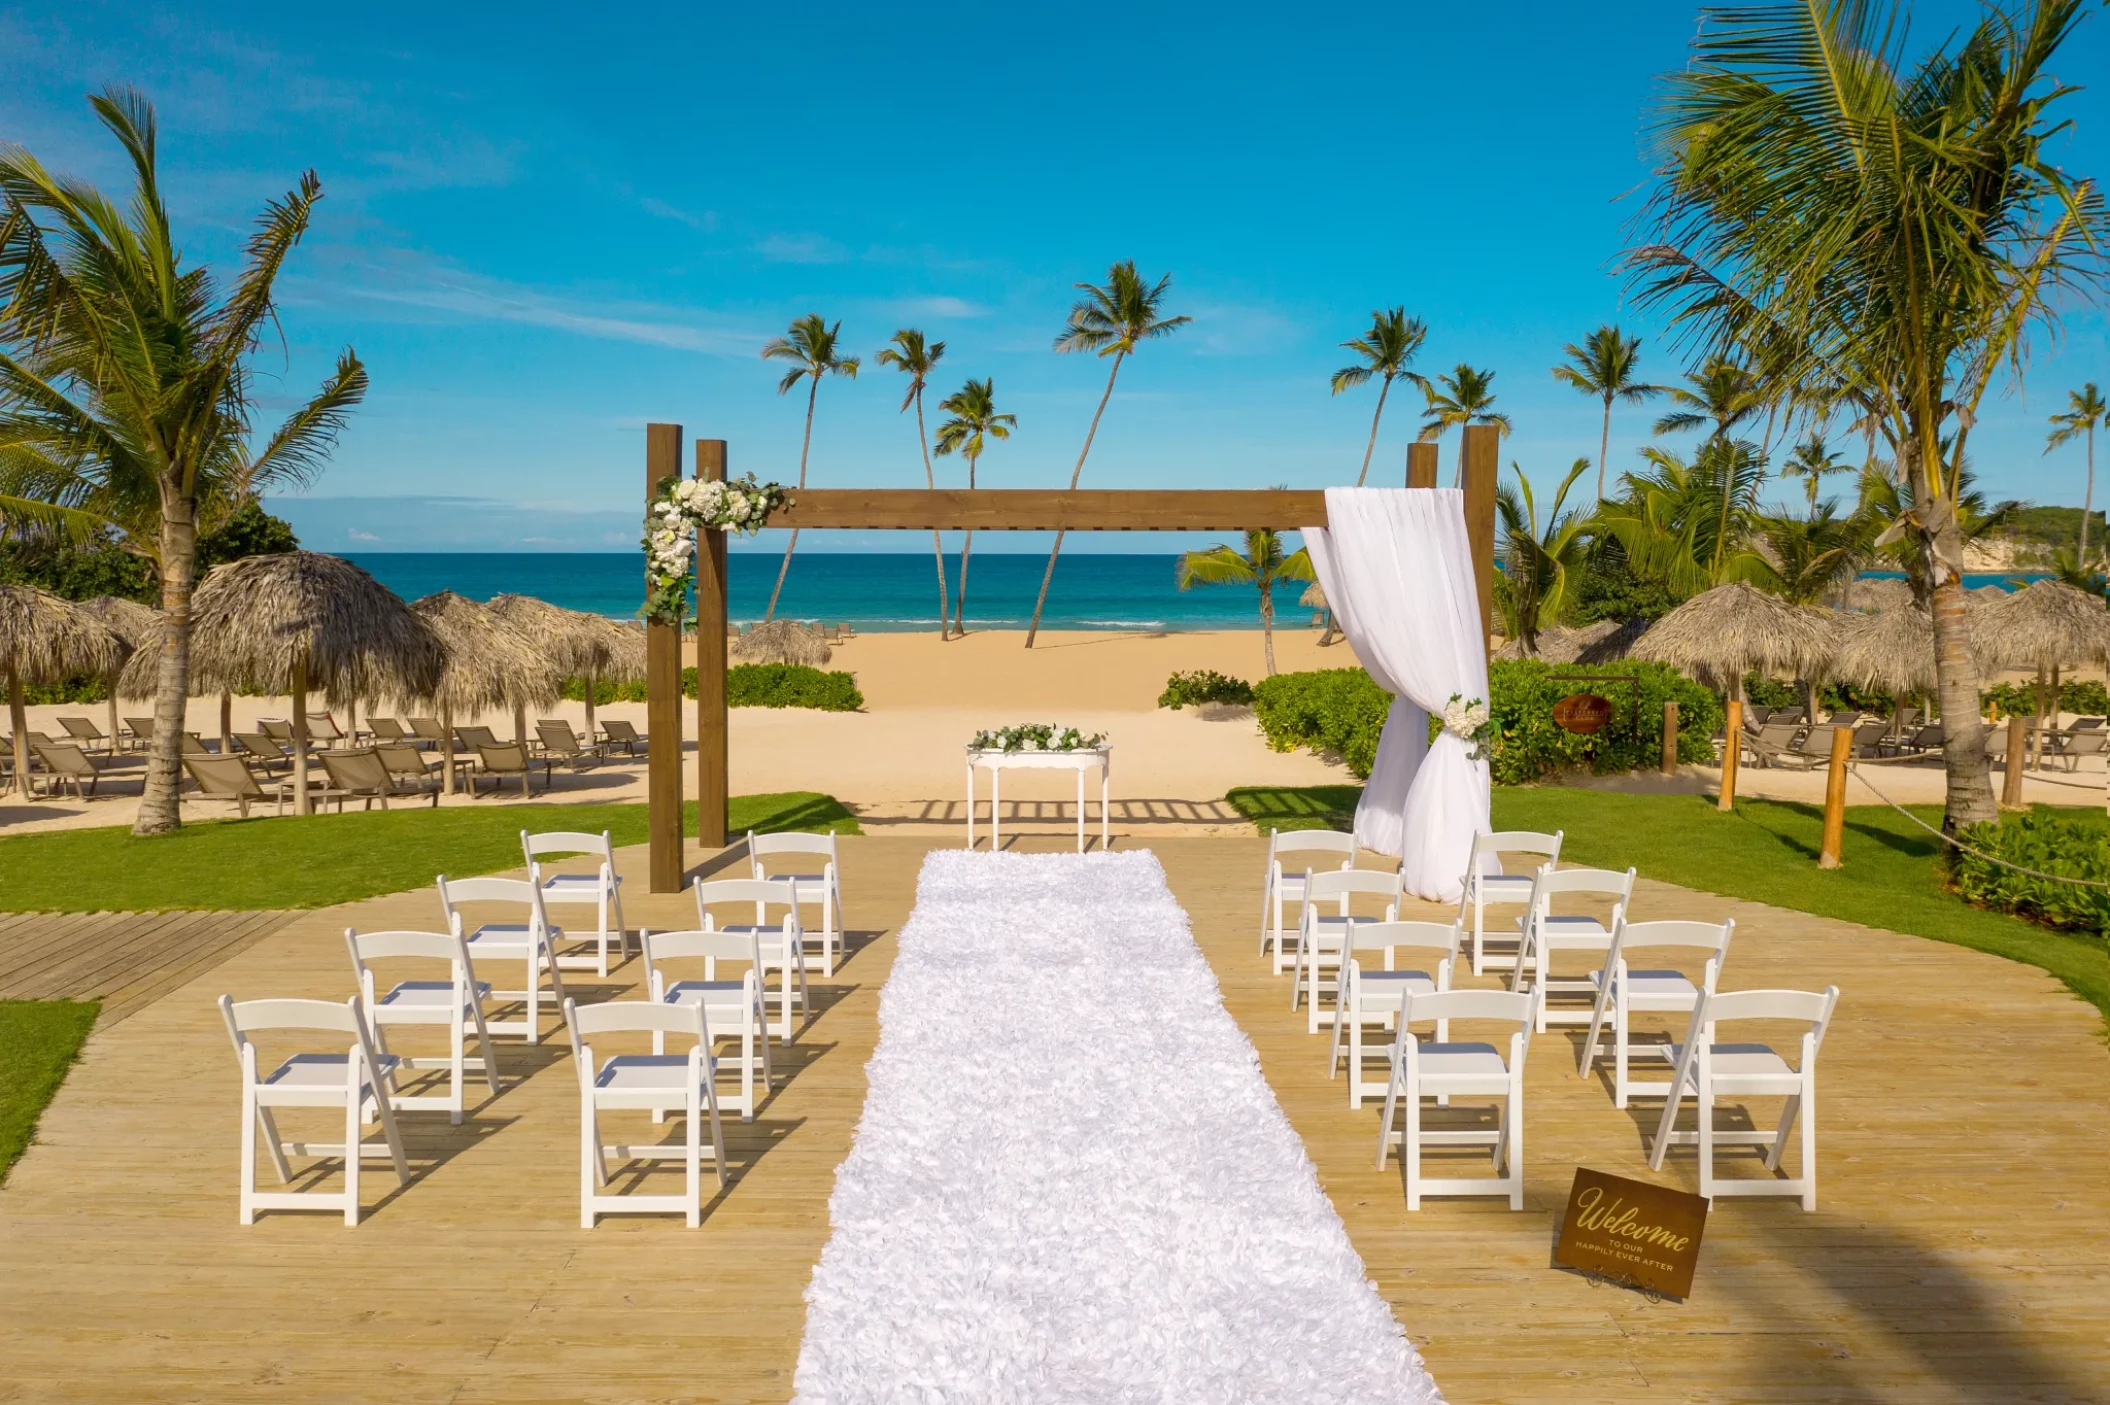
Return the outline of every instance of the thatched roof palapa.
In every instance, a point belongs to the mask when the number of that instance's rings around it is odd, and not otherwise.
[[[295,682],[340,700],[431,695],[447,662],[444,648],[432,629],[403,601],[350,561],[320,553],[298,551],[244,558],[217,567],[206,576],[193,597],[192,673],[199,692],[249,688],[280,695],[295,691]]]
[[[789,664],[823,667],[833,658],[830,646],[813,631],[795,621],[778,620],[761,624],[732,643],[730,651],[732,658],[737,662]]]
[[[2057,667],[2098,662],[2110,653],[2110,612],[2102,598],[2055,580],[2046,579],[1973,607],[1979,619],[1979,635],[1986,650],[2000,666],[2047,670]]]
[[[432,690],[404,697],[405,703],[429,701],[453,716],[469,718],[485,708],[544,707],[557,701],[561,679],[546,653],[535,649],[517,630],[486,607],[448,590],[416,600],[410,608],[437,636],[445,652],[445,663]]]
[[[1318,581],[1313,580],[1299,597],[1298,604],[1303,607],[1315,609],[1323,609],[1330,608],[1322,586]]]
[[[498,619],[518,631],[529,645],[541,652],[562,677],[592,677],[611,682],[642,681],[646,672],[643,628],[604,616],[562,608],[535,597],[516,594],[500,594],[485,607]]]
[[[1936,685],[1935,639],[1932,615],[1914,604],[1902,607],[1868,612],[1836,611],[1830,629],[1833,642],[1830,675],[1857,686],[1882,688],[1898,694],[1931,691]],[[1971,636],[1970,650],[1981,676],[1991,673],[1994,661],[1987,648],[1986,606],[1967,594],[1965,619]]]
[[[0,665],[22,683],[47,683],[82,674],[106,675],[114,671],[124,659],[128,645],[88,607],[28,586],[0,585]]]
[[[1498,661],[1533,658],[1546,663],[1560,665],[1611,663],[1626,658],[1647,627],[1643,621],[1600,620],[1578,627],[1552,626],[1537,631],[1535,653],[1525,653],[1521,640],[1508,640],[1494,656]]]
[[[1785,600],[1742,583],[1732,582],[1694,596],[1658,620],[1631,646],[1630,657],[1671,664],[1706,679],[1723,692],[1739,692],[1743,676],[1752,670],[1809,677],[1825,660],[1830,650],[1823,613]]]

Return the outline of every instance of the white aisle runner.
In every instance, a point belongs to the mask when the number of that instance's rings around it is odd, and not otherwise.
[[[860,1127],[831,1198],[832,1234],[814,1274],[795,1388],[803,1405],[881,1402],[1157,1403],[1439,1402],[1437,1389],[1372,1284],[1220,993],[1152,854],[1022,855],[942,851],[929,854],[880,1006],[882,1029]]]

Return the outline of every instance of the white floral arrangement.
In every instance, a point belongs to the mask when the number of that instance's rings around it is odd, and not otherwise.
[[[1500,731],[1492,719],[1488,704],[1480,699],[1465,700],[1460,694],[1453,694],[1441,713],[1441,726],[1443,731],[1469,744],[1468,759],[1476,761],[1486,759]]]
[[[663,481],[646,519],[643,543],[647,560],[647,595],[642,614],[651,619],[678,623],[685,611],[695,549],[695,534],[701,530],[727,530],[749,536],[764,528],[771,514],[788,500],[788,491],[780,484],[759,482],[750,475],[736,480],[686,479],[671,477]]]
[[[1105,734],[1084,734],[1077,728],[1038,723],[1016,725],[994,730],[977,731],[970,745],[971,750],[980,751],[1065,753],[1100,749],[1106,742]]]

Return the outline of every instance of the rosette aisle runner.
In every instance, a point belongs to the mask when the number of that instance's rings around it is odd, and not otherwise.
[[[1151,854],[1025,855],[941,851],[929,855],[881,1004],[882,1030],[858,1134],[831,1196],[832,1234],[814,1274],[795,1388],[804,1405],[868,1402],[1202,1403],[1440,1402],[1440,1394],[1372,1284],[1221,994]]]

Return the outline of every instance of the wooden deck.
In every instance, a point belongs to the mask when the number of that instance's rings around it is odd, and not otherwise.
[[[183,911],[160,913],[0,913],[0,999],[46,1000],[68,999],[101,1001],[100,1027],[108,1028],[292,922],[299,914],[280,911],[235,912]]]
[[[213,996],[348,994],[342,927],[430,925],[438,904],[424,892],[302,915],[121,1024],[99,1030],[0,1198],[0,1400],[786,1400],[803,1320],[802,1290],[827,1233],[826,1200],[861,1106],[878,1001],[927,840],[898,836],[845,840],[845,880],[860,948],[824,991],[825,1010],[801,1038],[791,1081],[733,1141],[738,1178],[698,1232],[661,1217],[576,1227],[576,1083],[563,1042],[500,1049],[509,1073],[529,1075],[454,1130],[433,1114],[405,1115],[418,1177],[398,1195],[377,1172],[369,1220],[350,1232],[331,1216],[269,1216],[247,1231],[235,1223],[236,1081]],[[2099,1401],[2110,1363],[2110,1074],[2096,1014],[2037,971],[1957,948],[1648,885],[1648,913],[1739,916],[1728,985],[1842,985],[1841,1021],[1824,1053],[1821,1210],[1806,1216],[1790,1202],[1728,1202],[1713,1216],[1692,1301],[1656,1304],[1549,1267],[1553,1220],[1575,1164],[1646,1176],[1636,1122],[1576,1073],[1565,1036],[1537,1040],[1529,1070],[1527,1212],[1462,1201],[1405,1214],[1397,1173],[1371,1170],[1376,1112],[1351,1113],[1285,991],[1254,954],[1259,846],[1243,839],[1168,839],[1154,845],[1240,1020],[1375,1279],[1452,1401]],[[627,900],[631,922],[673,927],[694,909],[640,892]],[[635,963],[608,982],[575,981],[591,999],[629,989]],[[1689,1160],[1663,1177],[1690,1186]]]

